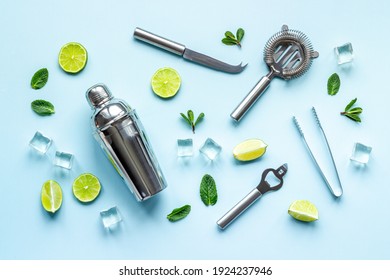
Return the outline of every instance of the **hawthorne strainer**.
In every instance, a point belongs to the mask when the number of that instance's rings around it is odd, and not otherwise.
[[[313,48],[307,36],[300,31],[289,29],[287,25],[283,25],[280,31],[272,36],[265,45],[264,52],[264,60],[269,67],[270,71],[266,76],[262,77],[258,83],[253,88],[232,113],[231,116],[234,120],[239,121],[265,91],[274,77],[278,77],[287,80],[299,77],[305,73],[310,67],[313,59],[318,57],[319,53],[313,50]]]

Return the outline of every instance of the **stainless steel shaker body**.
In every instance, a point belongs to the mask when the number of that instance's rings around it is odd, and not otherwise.
[[[114,98],[107,87],[103,84],[97,84],[88,89],[86,93],[87,100],[94,112],[91,118],[91,124],[95,138],[105,152],[109,160],[124,180],[126,184],[139,202],[147,199],[164,189],[167,185],[157,160],[153,152],[143,127],[135,111],[125,101]]]

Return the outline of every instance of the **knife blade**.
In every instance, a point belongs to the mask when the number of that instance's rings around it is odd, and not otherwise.
[[[206,55],[199,53],[188,48],[184,45],[162,37],[137,27],[134,32],[133,36],[137,39],[142,41],[180,56],[189,61],[211,68],[220,71],[234,74],[240,73],[245,69],[246,65],[242,65],[242,62],[238,65],[231,65]]]

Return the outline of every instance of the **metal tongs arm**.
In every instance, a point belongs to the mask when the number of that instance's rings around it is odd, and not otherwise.
[[[310,147],[307,142],[302,129],[296,117],[294,115],[293,117],[293,121],[302,139],[304,144],[312,159],[317,169],[330,191],[335,197],[339,197],[343,194],[343,190],[340,178],[338,173],[337,168],[331,149],[325,133],[322,126],[315,108],[313,107],[312,106],[312,111],[318,125],[325,140],[327,149],[330,156],[337,179],[339,186],[339,190],[336,190],[329,182],[327,178],[319,164]]]

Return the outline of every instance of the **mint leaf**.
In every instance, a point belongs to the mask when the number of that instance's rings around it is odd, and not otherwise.
[[[194,119],[195,120],[193,111],[192,110],[188,110],[187,113],[187,117],[185,114],[181,113],[180,114],[185,121],[190,125],[194,134],[195,134],[195,126],[204,118],[205,114],[203,113],[201,113],[198,117],[194,123]]]
[[[201,121],[202,121],[205,115],[203,112],[198,116],[198,117],[194,125],[195,126]]]
[[[225,34],[226,37],[229,38],[233,39],[234,41],[236,39],[233,33],[229,31],[226,31]]]
[[[55,113],[54,105],[48,101],[39,99],[32,102],[31,105],[32,110],[39,115],[44,116],[50,115]]]
[[[223,38],[222,40],[222,44],[223,43],[226,45],[235,45],[237,44],[236,40],[234,40],[230,38]]]
[[[356,103],[357,99],[356,97],[355,99],[351,100],[351,102],[346,106],[345,111],[346,111],[350,110],[355,103]]]
[[[356,107],[348,111],[349,114],[359,114],[363,112],[363,109],[359,107]]]
[[[47,84],[49,74],[47,69],[45,68],[41,68],[43,69],[38,70],[33,76],[30,83],[32,88],[35,89],[40,89],[45,86],[46,82]]]
[[[340,113],[340,114],[345,116],[356,122],[361,122],[361,119],[359,115],[363,112],[363,109],[360,107],[356,107],[352,108],[352,106],[356,103],[357,99],[356,97],[355,99],[351,100],[347,106],[345,107],[345,111]]]
[[[191,206],[189,205],[185,205],[179,208],[175,208],[171,213],[167,215],[167,219],[172,222],[174,222],[180,220],[184,218],[189,214],[191,210]]]
[[[217,193],[216,184],[212,176],[208,174],[205,174],[202,179],[200,186],[200,195],[201,199],[206,206],[213,205],[215,205],[217,201],[218,197]]]
[[[239,28],[236,32],[236,36],[230,31],[226,31],[225,34],[225,38],[222,39],[222,43],[226,44],[227,45],[239,45],[237,46],[241,47],[241,41],[243,38],[245,33],[243,29],[241,28]]]
[[[241,42],[243,38],[245,33],[243,29],[241,28],[239,28],[236,33],[237,40],[240,42]]]
[[[180,114],[185,121],[186,119],[186,122],[190,125],[192,125],[191,122],[185,114],[181,113]]]
[[[358,115],[346,113],[345,116],[355,121],[355,122],[359,122],[360,123],[361,121],[360,117]]]
[[[340,83],[340,79],[337,73],[333,73],[329,78],[327,84],[328,94],[332,96],[337,94],[339,90],[341,82]]]
[[[192,124],[194,120],[194,114],[192,110],[188,110],[187,113],[188,118],[191,122]]]

